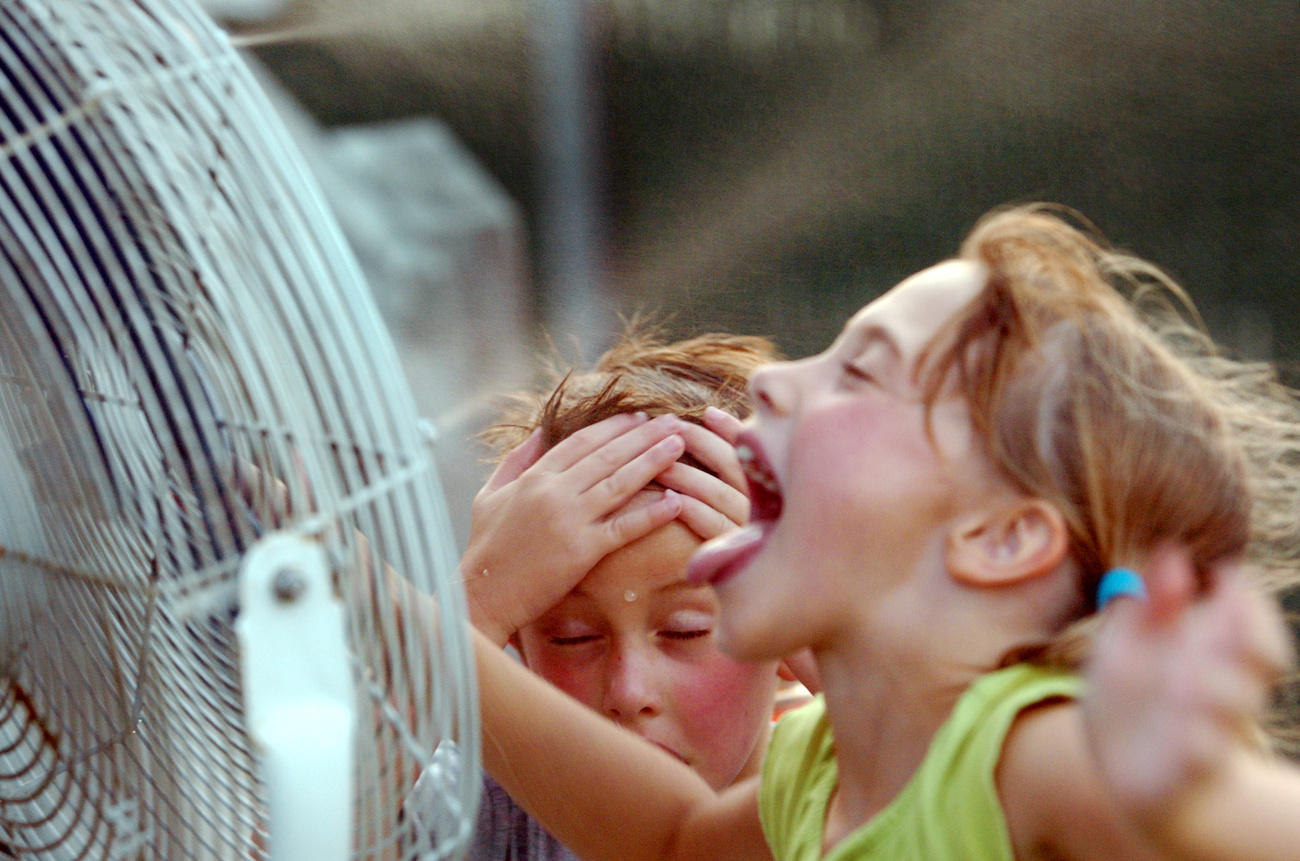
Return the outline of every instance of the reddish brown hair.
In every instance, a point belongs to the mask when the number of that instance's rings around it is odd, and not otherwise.
[[[706,407],[713,406],[744,419],[753,408],[748,391],[749,376],[760,365],[781,358],[772,341],[762,337],[711,333],[667,343],[657,329],[643,322],[633,322],[616,345],[600,357],[590,371],[568,370],[542,392],[515,396],[500,420],[480,435],[499,457],[523,441],[534,429],[541,428],[547,449],[580,429],[617,414],[641,411],[653,416],[669,412],[700,424]]]

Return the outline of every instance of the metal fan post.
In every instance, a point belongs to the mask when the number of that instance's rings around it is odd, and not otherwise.
[[[343,861],[351,848],[352,758],[356,721],[355,700],[345,635],[344,604],[332,591],[325,552],[320,544],[291,534],[275,533],[260,540],[246,555],[240,573],[240,613],[235,625],[240,647],[245,713],[250,735],[260,756],[268,794],[270,849],[274,861]]]

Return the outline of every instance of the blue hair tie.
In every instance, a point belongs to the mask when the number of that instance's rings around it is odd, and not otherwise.
[[[1132,597],[1143,601],[1146,597],[1146,590],[1142,579],[1138,573],[1131,569],[1123,567],[1117,567],[1109,570],[1102,577],[1098,586],[1096,604],[1099,612],[1105,608],[1114,599],[1122,597]]]

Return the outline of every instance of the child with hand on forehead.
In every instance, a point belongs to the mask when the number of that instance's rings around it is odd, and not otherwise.
[[[583,858],[971,859],[1168,858],[1132,820],[1103,779],[1085,733],[1080,668],[1099,614],[1099,586],[1136,577],[1166,543],[1184,548],[1198,577],[1248,553],[1273,579],[1295,580],[1295,562],[1269,552],[1294,543],[1298,413],[1294,397],[1264,373],[1223,359],[1169,311],[1182,292],[1155,267],[1107,247],[1045,206],[992,212],[976,225],[956,257],[914,275],[859,310],[826,352],[800,361],[764,366],[751,379],[756,412],[742,430],[717,419],[714,429],[737,440],[751,495],[749,523],[705,544],[691,559],[689,581],[712,584],[719,601],[716,640],[734,658],[770,661],[810,647],[823,692],[812,704],[785,715],[774,732],[759,776],[719,793],[678,760],[577,709],[478,639],[477,651],[486,766],[523,805]]]
[[[701,424],[707,407],[736,419],[749,413],[748,377],[757,367],[778,357],[766,339],[712,334],[667,344],[646,326],[636,325],[588,371],[568,373],[541,394],[522,396],[483,437],[504,459],[474,501],[471,537],[461,565],[473,621],[498,646],[513,643],[524,665],[593,711],[636,734],[694,770],[710,788],[719,789],[756,774],[769,735],[777,677],[777,661],[741,662],[722,653],[715,642],[717,600],[708,585],[686,583],[685,562],[702,541],[741,525],[747,518],[748,501],[734,447]],[[488,779],[469,857],[484,859],[569,859],[574,855],[521,810],[498,785]],[[564,594],[519,604],[518,595],[538,592],[537,583],[577,583]]]

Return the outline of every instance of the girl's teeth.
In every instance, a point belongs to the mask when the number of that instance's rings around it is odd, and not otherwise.
[[[742,445],[737,448],[737,456],[747,477],[757,485],[774,494],[779,493],[778,486],[774,476],[767,470],[766,466],[756,461],[753,450],[746,445]]]

